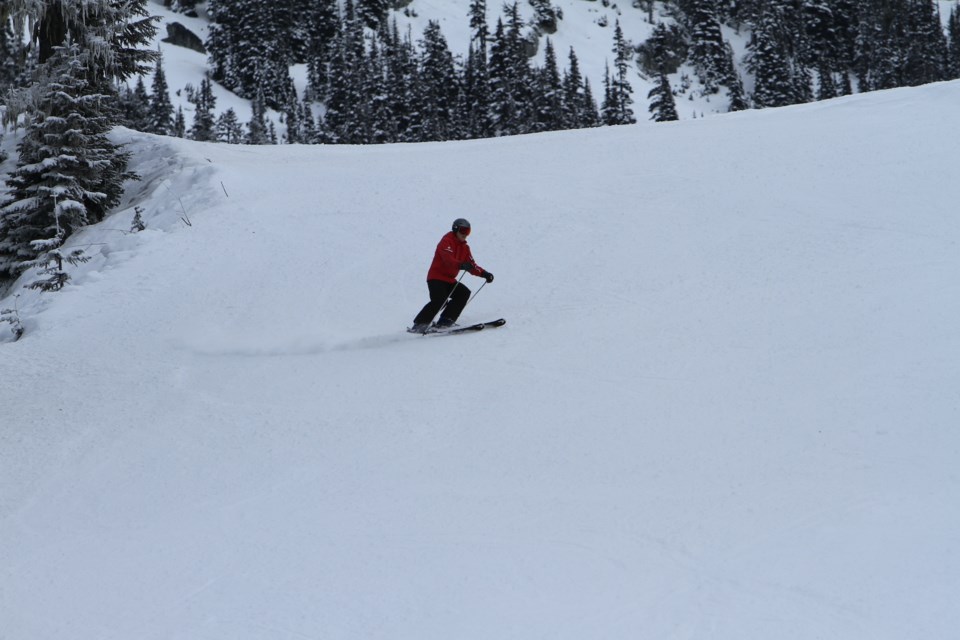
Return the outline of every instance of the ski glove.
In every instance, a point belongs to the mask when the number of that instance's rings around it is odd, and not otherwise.
[[[492,283],[494,279],[494,275],[488,271],[484,271],[481,277],[485,278],[485,279],[487,283]]]
[[[475,265],[470,261],[466,261],[461,263],[460,268],[462,270],[468,271],[468,272],[473,270]]]

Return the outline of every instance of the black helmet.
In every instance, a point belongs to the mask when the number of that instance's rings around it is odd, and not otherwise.
[[[460,233],[469,234],[471,226],[469,221],[463,218],[458,218],[453,222],[452,227],[452,231],[456,233]]]

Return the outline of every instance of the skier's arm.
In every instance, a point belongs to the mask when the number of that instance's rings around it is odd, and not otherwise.
[[[485,270],[479,267],[476,263],[468,246],[467,248],[467,260],[460,265],[460,268],[467,271],[475,276],[482,277],[485,272]]]
[[[467,270],[473,275],[486,279],[488,283],[493,281],[493,275],[489,272],[477,265],[468,249],[468,261],[461,264],[461,269]]]

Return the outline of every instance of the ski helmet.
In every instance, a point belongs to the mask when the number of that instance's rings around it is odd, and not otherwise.
[[[471,226],[469,221],[463,218],[458,218],[453,222],[452,229],[453,233],[462,233],[467,236],[470,232]]]

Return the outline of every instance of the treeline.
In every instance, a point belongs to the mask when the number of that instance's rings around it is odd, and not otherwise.
[[[141,84],[123,95],[124,109],[133,127],[156,133],[182,135],[195,139],[260,144],[276,142],[278,136],[264,116],[269,108],[281,113],[286,127],[281,141],[292,143],[357,144],[458,140],[633,122],[634,118],[621,107],[630,102],[625,74],[631,54],[618,30],[614,46],[620,48],[622,73],[605,85],[600,107],[571,47],[562,70],[552,43],[547,39],[543,67],[534,66],[528,50],[536,44],[525,36],[526,25],[516,4],[507,6],[491,33],[487,25],[485,0],[473,0],[468,17],[473,35],[466,57],[452,53],[438,23],[431,21],[415,42],[412,32],[400,33],[395,21],[388,26],[384,4],[346,0],[341,10],[335,0],[276,2],[210,0],[208,9],[213,20],[208,46],[212,80],[252,102],[253,118],[243,126],[232,110],[216,115],[215,101],[205,81],[187,96],[194,105],[193,123],[185,123],[160,96],[166,81],[159,67],[154,76],[152,94]],[[296,91],[289,70],[294,63],[308,66],[308,85],[302,97]],[[161,102],[168,115],[147,122],[147,113],[155,114]]]
[[[534,8],[534,19],[525,24],[516,3],[503,6],[501,19],[490,29],[485,0],[472,0],[467,16],[472,36],[466,52],[451,52],[438,23],[431,22],[422,34],[399,33],[395,22],[388,23],[388,0],[209,0],[207,6],[212,22],[208,47],[213,80],[253,103],[253,119],[243,124],[232,110],[217,115],[212,94],[202,83],[187,96],[195,106],[192,124],[184,121],[183,113],[157,117],[155,105],[165,100],[155,92],[165,80],[156,77],[152,96],[141,85],[123,95],[129,126],[152,132],[228,142],[358,144],[455,140],[636,122],[630,76],[636,68],[653,83],[646,106],[652,120],[677,120],[675,97],[690,90],[727,99],[728,110],[782,106],[865,91],[920,84],[960,77],[960,10],[954,7],[944,31],[936,0],[636,0],[633,6],[664,16],[646,42],[628,43],[617,22],[612,28],[611,62],[603,78],[598,106],[589,79],[582,75],[574,49],[565,52],[562,70],[552,43],[546,38],[543,66],[534,66],[531,57],[542,34],[554,30],[563,13],[547,0],[527,0]],[[750,33],[746,57],[738,62],[723,29]],[[289,69],[297,63],[308,67],[308,89],[298,96]],[[286,128],[280,137],[266,115],[268,108],[280,112]],[[753,90],[746,94],[742,74],[750,74]],[[699,83],[694,85],[684,74],[692,70]],[[178,0],[185,11],[197,3]]]
[[[960,77],[960,9],[954,5],[944,30],[936,0],[676,0],[670,3],[678,22],[675,26],[658,25],[653,38],[641,47],[640,62],[648,69],[662,63],[672,72],[682,61],[691,63],[707,92],[718,92],[722,86],[728,89],[733,110],[746,107],[765,108],[806,102],[859,92],[917,85]],[[745,70],[753,76],[754,92],[745,97],[729,43],[723,37],[721,25],[750,31]]]

